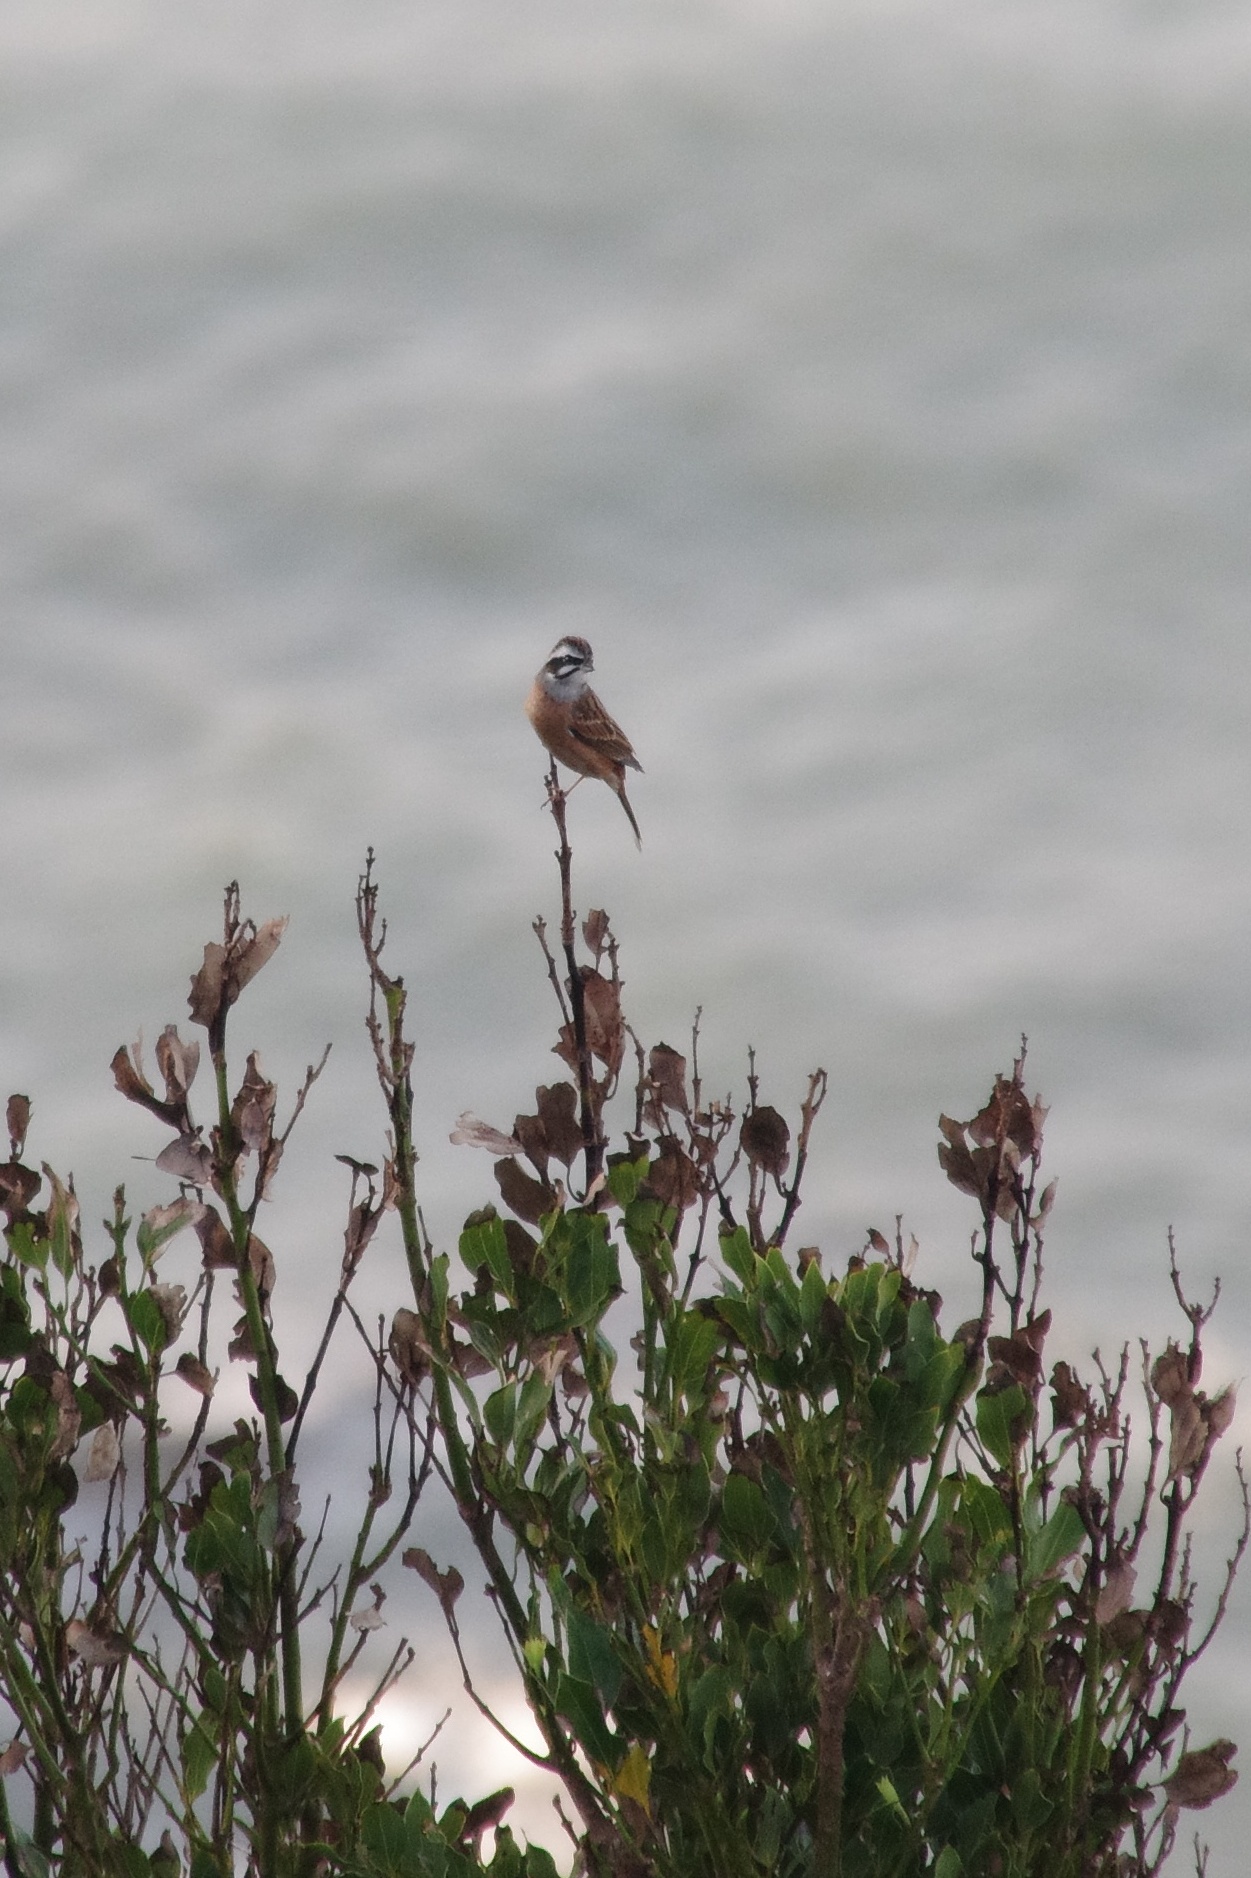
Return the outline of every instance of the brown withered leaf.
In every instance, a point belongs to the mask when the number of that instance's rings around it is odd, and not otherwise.
[[[71,1179],[68,1185],[62,1181],[48,1163],[44,1162],[41,1170],[52,1192],[46,1215],[49,1238],[56,1238],[62,1231],[68,1240],[76,1259],[80,1259],[82,1250],[79,1232],[80,1204]]]
[[[281,941],[288,922],[284,917],[267,921],[254,929],[249,922],[240,925],[229,945],[211,941],[205,946],[203,965],[193,977],[188,1000],[192,1021],[210,1029],[224,1017],[225,1012],[268,961]]]
[[[280,1373],[275,1372],[273,1377],[274,1399],[279,1421],[284,1424],[291,1421],[299,1409],[299,1396]],[[264,1410],[265,1404],[259,1376],[253,1375],[248,1378],[248,1388],[253,1402],[258,1409]]]
[[[525,1155],[542,1178],[546,1178],[549,1155],[547,1135],[539,1114],[518,1114],[514,1120],[514,1134]]]
[[[275,1547],[281,1548],[299,1537],[298,1523],[302,1508],[293,1468],[287,1467],[274,1476],[278,1490],[277,1517],[274,1539]]]
[[[532,1269],[538,1242],[516,1219],[504,1219],[503,1225],[509,1258],[514,1269],[524,1275],[528,1275]]]
[[[272,1139],[274,1113],[276,1102],[276,1086],[265,1078],[260,1069],[257,1053],[252,1051],[248,1056],[244,1078],[232,1105],[231,1117],[246,1152],[263,1153]]]
[[[210,1183],[212,1175],[212,1155],[207,1145],[193,1135],[180,1135],[160,1152],[155,1163],[159,1170],[189,1184],[204,1188]]]
[[[451,1359],[459,1374],[467,1380],[490,1373],[494,1373],[495,1364],[485,1356],[470,1342],[460,1342],[450,1337],[449,1342]]]
[[[1148,1613],[1141,1609],[1126,1609],[1114,1614],[1104,1625],[1108,1647],[1115,1656],[1128,1659],[1142,1644],[1147,1634],[1148,1622]]]
[[[202,1249],[202,1261],[205,1269],[235,1269],[238,1263],[232,1238],[228,1227],[214,1208],[207,1207],[203,1217],[196,1222],[195,1229]]]
[[[273,1291],[275,1280],[275,1266],[272,1251],[254,1234],[250,1234],[248,1242],[248,1258],[262,1305],[267,1302]]]
[[[1174,1771],[1163,1783],[1170,1805],[1176,1808],[1204,1809],[1231,1789],[1238,1781],[1238,1772],[1229,1765],[1237,1750],[1235,1742],[1221,1738],[1203,1749],[1190,1751],[1181,1756]]]
[[[231,1361],[251,1362],[255,1360],[256,1352],[246,1315],[237,1320],[234,1329],[234,1334],[227,1343],[227,1353]]]
[[[1053,1420],[1056,1427],[1078,1427],[1083,1423],[1091,1405],[1088,1393],[1069,1364],[1060,1360],[1053,1368],[1051,1379]]]
[[[1237,1403],[1237,1390],[1233,1385],[1229,1385],[1204,1405],[1204,1415],[1213,1440],[1217,1439],[1226,1432],[1233,1422]]]
[[[110,1061],[116,1088],[128,1099],[151,1112],[168,1125],[181,1133],[186,1123],[186,1106],[183,1100],[171,1101],[157,1096],[139,1067],[139,1043],[135,1044],[132,1052],[124,1045],[119,1047]]]
[[[446,1616],[450,1621],[456,1603],[464,1589],[464,1578],[453,1565],[445,1571],[440,1571],[429,1554],[422,1547],[412,1547],[404,1550],[401,1563],[407,1568],[415,1570],[435,1593]]]
[[[183,1195],[173,1201],[150,1208],[143,1215],[142,1224],[153,1237],[161,1242],[156,1256],[160,1256],[160,1252],[178,1230],[187,1225],[196,1226],[207,1210],[204,1204]]]
[[[582,927],[582,933],[585,944],[597,962],[610,936],[609,915],[602,909],[591,909]]]
[[[740,1129],[740,1144],[749,1161],[758,1166],[768,1175],[780,1180],[789,1160],[790,1128],[782,1116],[773,1106],[759,1105],[744,1119]]]
[[[156,1061],[165,1083],[167,1101],[185,1105],[186,1097],[199,1067],[200,1047],[198,1042],[183,1043],[175,1026],[169,1024],[158,1039],[155,1048]]]
[[[578,1344],[575,1335],[570,1331],[554,1338],[542,1338],[527,1346],[526,1354],[542,1374],[550,1388],[557,1376],[567,1365],[575,1360],[578,1354]]]
[[[595,970],[583,967],[581,973],[587,1042],[591,1053],[614,1075],[619,1071],[624,1056],[625,1036],[621,1013],[619,986]]]
[[[1039,1224],[1046,1220],[1053,1208],[1058,1186],[1058,1179],[1053,1179],[1044,1187],[1030,1224]]]
[[[1068,1642],[1062,1640],[1054,1643],[1048,1653],[1044,1671],[1044,1682],[1049,1686],[1060,1690],[1067,1701],[1072,1702],[1080,1690],[1084,1677],[1084,1664],[1080,1653]]]
[[[1179,1395],[1169,1406],[1170,1418],[1170,1444],[1167,1480],[1171,1481],[1194,1473],[1203,1459],[1208,1443],[1208,1432],[1201,1405],[1192,1394]]]
[[[939,1113],[938,1122],[940,1132],[949,1145],[956,1147],[965,1146],[965,1125],[944,1113]]]
[[[382,1745],[383,1726],[380,1722],[364,1733],[356,1743],[355,1752],[359,1761],[366,1765],[374,1768],[380,1776],[385,1776],[386,1768]]]
[[[11,1152],[11,1159],[15,1162],[20,1160],[29,1126],[31,1113],[31,1104],[29,1098],[20,1094],[12,1094],[8,1100],[6,1116]]]
[[[1190,1624],[1190,1616],[1184,1604],[1172,1599],[1164,1599],[1159,1601],[1152,1611],[1150,1621],[1150,1631],[1160,1648],[1169,1655],[1173,1655],[1184,1641]]]
[[[401,1306],[393,1316],[388,1345],[389,1352],[401,1377],[413,1387],[418,1386],[429,1372],[431,1365],[431,1349],[418,1313]]]
[[[0,1164],[0,1204],[11,1223],[26,1213],[30,1202],[38,1193],[42,1183],[40,1174],[16,1161]]]
[[[675,1137],[666,1135],[659,1143],[657,1156],[650,1164],[643,1190],[663,1205],[683,1212],[698,1199],[701,1190],[698,1170]]]
[[[207,1027],[211,1026],[222,1010],[235,1000],[228,993],[226,973],[228,957],[227,946],[215,941],[205,945],[202,965],[191,981],[191,988],[188,999],[191,1021]]]
[[[90,1483],[111,1479],[117,1470],[121,1454],[120,1443],[116,1428],[110,1420],[100,1424],[93,1433],[83,1476],[84,1482]]]
[[[1129,1609],[1137,1576],[1135,1567],[1127,1560],[1123,1560],[1108,1571],[1095,1603],[1095,1619],[1101,1625],[1107,1625]]]
[[[188,1351],[179,1357],[175,1366],[175,1373],[190,1387],[203,1397],[207,1399],[212,1397],[215,1386],[215,1376],[198,1358]]]
[[[461,1843],[472,1843],[476,1850],[484,1833],[498,1825],[515,1801],[515,1790],[511,1787],[504,1787],[480,1800],[470,1807],[460,1837]]]
[[[73,1452],[78,1442],[82,1418],[73,1387],[68,1376],[63,1370],[56,1369],[50,1380],[50,1393],[57,1412],[57,1432],[48,1451],[50,1459],[56,1461],[64,1459]]]
[[[232,947],[231,973],[238,991],[244,989],[265,965],[279,946],[289,922],[286,915],[263,922],[251,932],[245,924]]]
[[[689,1106],[686,1088],[687,1061],[684,1055],[662,1042],[651,1049],[648,1059],[648,1077],[655,1095],[662,1106],[686,1114]]]
[[[577,1116],[577,1093],[572,1084],[560,1082],[552,1085],[540,1086],[536,1089],[536,1108],[550,1155],[568,1168],[584,1147],[583,1131]]]
[[[558,1031],[558,1041],[553,1047],[552,1053],[557,1055],[572,1071],[577,1072],[579,1062],[575,1030],[572,1024],[562,1024]]]
[[[1011,1079],[997,1076],[988,1103],[967,1125],[967,1133],[977,1145],[990,1146],[1011,1142],[1022,1158],[1033,1155],[1041,1145],[1041,1130],[1047,1111],[1039,1105],[1032,1104],[1019,1083]]]
[[[375,1233],[384,1211],[383,1207],[371,1205],[367,1198],[350,1207],[344,1235],[344,1250],[342,1269],[347,1274],[354,1273]]]
[[[523,1144],[513,1136],[506,1135],[478,1118],[470,1111],[464,1111],[458,1118],[455,1128],[450,1133],[449,1140],[454,1145],[467,1145],[482,1148],[496,1155],[514,1155],[520,1152]]]
[[[1045,1313],[1044,1318],[1020,1327],[1010,1336],[992,1336],[987,1339],[987,1350],[992,1365],[988,1381],[995,1386],[1006,1377],[1031,1393],[1037,1390],[1042,1380],[1041,1349],[1050,1320],[1050,1313]]]
[[[983,1184],[971,1152],[965,1140],[962,1126],[944,1115],[939,1116],[939,1126],[944,1138],[937,1150],[940,1163],[950,1182],[960,1191],[977,1198],[982,1196]]]
[[[143,1379],[142,1372],[133,1351],[116,1344],[110,1347],[113,1361],[99,1365],[99,1376],[107,1392],[104,1397],[105,1403],[111,1408],[115,1406],[118,1397],[132,1406],[136,1404]]]
[[[548,1181],[539,1182],[526,1173],[516,1160],[510,1158],[496,1161],[494,1172],[503,1202],[522,1220],[530,1224],[538,1224],[544,1215],[552,1211],[557,1203],[556,1192]]]
[[[185,1288],[181,1284],[151,1283],[148,1288],[149,1294],[156,1305],[166,1333],[167,1341],[173,1342],[180,1332],[187,1305]]]
[[[20,1770],[29,1752],[29,1748],[27,1744],[17,1740],[11,1740],[0,1753],[0,1778],[6,1778]]]
[[[1164,1352],[1155,1360],[1150,1373],[1151,1386],[1158,1397],[1166,1406],[1170,1406],[1181,1397],[1190,1395],[1193,1391],[1189,1360],[1171,1338]]]
[[[373,1596],[372,1604],[352,1613],[348,1620],[350,1627],[360,1633],[367,1633],[386,1626],[381,1614],[382,1605],[386,1602],[386,1592],[379,1583],[375,1582],[370,1585]]]
[[[77,1619],[70,1619],[65,1628],[65,1642],[71,1653],[77,1656],[89,1667],[110,1667],[122,1661],[127,1652],[126,1641],[120,1633],[103,1627],[94,1628]]]

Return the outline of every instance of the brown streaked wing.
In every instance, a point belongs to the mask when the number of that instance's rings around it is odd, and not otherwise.
[[[568,728],[572,737],[610,761],[624,764],[641,772],[642,769],[625,734],[607,712],[594,692],[588,689],[580,694],[574,705]]]

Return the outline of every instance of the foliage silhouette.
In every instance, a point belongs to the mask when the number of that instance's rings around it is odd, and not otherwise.
[[[543,1744],[525,1751],[563,1787],[576,1863],[599,1878],[921,1878],[1149,1878],[1170,1858],[1183,1810],[1205,1807],[1235,1783],[1232,1742],[1191,1745],[1180,1700],[1184,1678],[1220,1625],[1251,1522],[1239,1456],[1242,1517],[1221,1584],[1200,1607],[1186,1522],[1234,1408],[1232,1390],[1200,1390],[1204,1323],[1171,1263],[1186,1339],[1083,1377],[1069,1361],[1045,1362],[1042,1241],[1055,1190],[1040,1181],[1045,1110],[1026,1093],[1023,1054],[968,1123],[941,1118],[941,1166],[973,1205],[978,1312],[947,1335],[940,1300],[917,1281],[915,1246],[874,1231],[841,1272],[792,1239],[827,1078],[814,1071],[792,1128],[748,1071],[743,1111],[705,1095],[697,1048],[643,1047],[624,1016],[617,944],[602,910],[576,921],[564,792],[549,780],[562,900],[557,947],[535,926],[560,1015],[555,1053],[566,1069],[506,1131],[462,1116],[456,1137],[492,1150],[499,1201],[469,1216],[454,1259],[431,1244],[418,1205],[406,985],[388,974],[372,864],[358,885],[358,918],[371,989],[368,1029],[390,1130],[377,1166],[352,1161],[343,1250],[315,1357],[297,1385],[281,1369],[283,1275],[255,1230],[297,1118],[325,1062],[309,1069],[285,1125],[254,1052],[238,1075],[227,1049],[235,1004],[281,944],[284,922],[246,920],[235,886],[191,988],[191,1020],[207,1034],[208,1122],[191,1111],[201,1049],[169,1026],[157,1042],[155,1086],[136,1047],[113,1058],[116,1086],[168,1132],[157,1162],[177,1194],[133,1222],[119,1187],[100,1256],[87,1254],[73,1185],[26,1162],[31,1104],[13,1096],[0,1184],[7,1253],[0,1275],[0,1689],[13,1739],[0,1754],[0,1833],[8,1878],[347,1874],[347,1878],[551,1878],[551,1851],[517,1842],[507,1824],[510,1791],[445,1803],[384,1762],[376,1704],[415,1661],[410,1643],[381,1644],[383,1598],[417,1578],[437,1600],[476,1703],[458,1624],[463,1578],[415,1540],[425,1492],[449,1491],[471,1538]],[[302,1523],[299,1455],[333,1337],[356,1334],[373,1382],[354,1538],[342,1559]],[[383,1340],[355,1312],[351,1284],[389,1215],[397,1220],[410,1287]],[[230,1421],[215,1406],[222,1365],[247,1366],[254,1413]],[[346,1677],[378,1654],[371,1697],[346,1711]],[[1140,1442],[1129,1407],[1140,1388],[1147,1412]]]

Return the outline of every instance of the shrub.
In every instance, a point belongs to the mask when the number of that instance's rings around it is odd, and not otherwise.
[[[367,867],[357,908],[372,992],[368,1023],[390,1129],[380,1166],[354,1163],[341,1269],[314,1362],[296,1387],[280,1366],[281,1277],[254,1227],[317,1069],[310,1069],[285,1126],[254,1053],[238,1077],[226,1054],[231,1009],[280,943],[283,923],[245,920],[235,887],[191,989],[191,1020],[207,1033],[211,1122],[191,1115],[200,1050],[169,1027],[156,1045],[157,1088],[134,1050],[114,1057],[117,1086],[170,1133],[158,1160],[179,1194],[132,1223],[120,1188],[99,1261],[86,1255],[73,1186],[25,1164],[30,1104],[12,1097],[0,1187],[8,1251],[0,1283],[0,1693],[14,1716],[1,1825],[8,1874],[375,1874],[549,1878],[551,1853],[513,1840],[503,1793],[443,1805],[384,1766],[374,1706],[414,1659],[404,1640],[377,1666],[374,1698],[343,1714],[344,1675],[378,1645],[384,1574],[406,1566],[435,1594],[472,1690],[457,1619],[462,1577],[410,1540],[434,1475],[445,1483],[472,1538],[544,1746],[531,1756],[562,1783],[581,1868],[610,1878],[871,1878],[1148,1878],[1169,1858],[1182,1809],[1204,1807],[1234,1784],[1231,1742],[1192,1746],[1179,1700],[1185,1676],[1220,1624],[1251,1522],[1240,1456],[1242,1519],[1221,1586],[1200,1612],[1185,1525],[1234,1401],[1199,1389],[1206,1308],[1190,1303],[1171,1264],[1185,1339],[1090,1371],[1046,1358],[1042,1241],[1055,1187],[1040,1184],[1045,1111],[1025,1090],[1024,1053],[969,1122],[941,1119],[940,1161],[974,1209],[978,1310],[950,1334],[897,1223],[835,1271],[793,1238],[826,1075],[812,1074],[793,1130],[749,1074],[742,1112],[706,1096],[692,1049],[643,1048],[623,1013],[617,945],[603,912],[575,922],[564,796],[548,784],[560,841],[561,925],[555,950],[535,923],[561,1017],[556,1048],[566,1070],[506,1132],[463,1117],[457,1137],[493,1149],[499,1202],[469,1216],[455,1264],[429,1242],[418,1210],[406,986],[385,970],[377,887]],[[364,1342],[375,1379],[370,1468],[350,1555],[325,1562],[298,1504],[300,1446],[332,1338],[346,1326]],[[385,1216],[397,1216],[412,1289],[383,1346],[354,1312],[350,1286]],[[254,1414],[214,1418],[215,1362],[248,1366]],[[72,1537],[80,1478],[105,1484],[91,1544]],[[177,1234],[199,1247],[192,1291],[158,1275]],[[609,1109],[630,1068],[630,1125],[609,1136]]]

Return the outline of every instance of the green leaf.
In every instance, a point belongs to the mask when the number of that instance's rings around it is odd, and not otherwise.
[[[509,1253],[503,1221],[492,1210],[490,1218],[477,1219],[460,1234],[459,1247],[460,1256],[467,1269],[476,1272],[485,1264],[499,1289],[511,1302],[516,1303],[516,1279]]]
[[[922,1405],[938,1412],[945,1411],[949,1406],[966,1371],[967,1361],[965,1353],[961,1346],[939,1344],[928,1358],[920,1372],[916,1386]]]
[[[722,1340],[722,1332],[717,1322],[692,1310],[675,1315],[667,1327],[668,1367],[675,1386],[681,1393],[689,1397],[701,1397],[708,1368]]]
[[[1026,1396],[1019,1385],[1012,1384],[994,1393],[980,1392],[976,1403],[976,1422],[978,1434],[987,1451],[998,1465],[1006,1469],[1011,1467],[1018,1442],[1016,1433],[1029,1408]]]
[[[1018,1824],[1025,1833],[1036,1833],[1043,1829],[1055,1811],[1055,1806],[1043,1793],[1038,1771],[1033,1767],[1028,1767],[1012,1781],[1011,1801],[1013,1814]]]
[[[151,1352],[156,1353],[164,1349],[169,1340],[167,1323],[155,1300],[147,1289],[143,1288],[131,1294],[125,1301],[125,1307],[127,1319],[138,1340]]]
[[[381,1871],[396,1878],[411,1868],[409,1861],[409,1835],[405,1819],[389,1803],[377,1803],[366,1810],[362,1824],[362,1838],[367,1849],[378,1862]]]
[[[566,1268],[566,1294],[571,1318],[574,1325],[585,1326],[599,1319],[611,1300],[621,1293],[620,1272],[616,1250],[607,1239],[605,1223],[600,1215],[575,1214],[571,1218],[573,1237]]]
[[[202,1693],[209,1712],[216,1715],[224,1714],[228,1699],[228,1686],[225,1678],[215,1665],[208,1663],[203,1669],[201,1681]]]
[[[1076,1508],[1066,1501],[1062,1501],[1042,1528],[1031,1539],[1027,1548],[1026,1569],[1030,1578],[1043,1578],[1052,1574],[1061,1564],[1080,1550],[1087,1539],[1085,1526]]]
[[[441,1331],[446,1321],[449,1292],[449,1259],[447,1253],[436,1255],[431,1261],[430,1273],[431,1307],[430,1315],[434,1327]]]
[[[542,1847],[531,1844],[527,1848],[522,1868],[523,1878],[558,1878],[558,1871],[552,1856]]]
[[[218,1762],[219,1750],[217,1735],[212,1726],[206,1727],[203,1717],[189,1727],[183,1736],[180,1744],[183,1770],[183,1784],[187,1798],[193,1801],[199,1798],[206,1790],[210,1776]]]
[[[115,1839],[110,1849],[110,1878],[116,1873],[116,1878],[151,1878],[152,1866],[148,1856],[135,1844]]]
[[[799,1311],[805,1332],[811,1337],[816,1335],[820,1328],[823,1309],[829,1293],[828,1286],[820,1270],[819,1264],[814,1258],[805,1271],[799,1289]]]
[[[518,1455],[533,1441],[545,1419],[552,1396],[552,1386],[541,1371],[535,1370],[522,1385],[517,1403],[513,1433],[513,1439]]]
[[[954,1847],[946,1846],[939,1855],[934,1868],[934,1878],[964,1878],[965,1869],[962,1859]]]
[[[610,1163],[607,1172],[607,1185],[613,1197],[623,1209],[631,1205],[637,1198],[640,1187],[647,1173],[649,1164],[648,1157],[645,1153],[639,1160],[620,1159]]]
[[[219,1862],[212,1849],[206,1846],[199,1846],[191,1855],[190,1861],[189,1878],[230,1878],[230,1867]]]
[[[723,1491],[720,1523],[723,1536],[744,1558],[755,1553],[771,1539],[775,1531],[775,1521],[761,1487],[744,1475],[731,1473],[726,1480]]]
[[[600,1701],[590,1684],[566,1674],[559,1677],[554,1704],[558,1713],[569,1722],[580,1744],[587,1754],[604,1766],[614,1766],[620,1757],[620,1747],[606,1723]]]
[[[903,1806],[895,1786],[887,1775],[882,1775],[876,1783],[877,1791],[891,1812],[906,1825],[911,1824],[907,1811]]]
[[[756,1267],[756,1257],[745,1229],[740,1226],[731,1233],[723,1235],[718,1243],[722,1259],[731,1272],[746,1286],[754,1282]]]
[[[484,1405],[484,1418],[491,1437],[501,1449],[511,1446],[514,1436],[517,1414],[517,1391],[515,1383],[508,1383],[490,1395]]]
[[[22,1264],[42,1272],[47,1268],[49,1245],[46,1238],[37,1238],[33,1222],[19,1219],[5,1234],[9,1248],[13,1256]]]
[[[145,1266],[153,1263],[171,1239],[191,1220],[203,1214],[190,1199],[183,1198],[151,1209],[140,1221],[136,1229],[136,1244]]]
[[[36,1847],[26,1834],[15,1831],[13,1835],[17,1866],[21,1874],[21,1878],[50,1878],[51,1868],[47,1855]]]
[[[968,1475],[961,1483],[958,1516],[963,1515],[962,1524],[967,1524],[979,1547],[986,1545],[998,1546],[1013,1538],[1011,1514],[1001,1495],[989,1483]]]
[[[30,1308],[25,1296],[22,1274],[16,1266],[6,1266],[0,1274],[0,1362],[7,1362],[26,1355],[34,1341],[30,1327]]]
[[[735,1679],[725,1666],[715,1666],[705,1671],[694,1685],[689,1696],[688,1723],[690,1731],[702,1745],[704,1763],[710,1766],[714,1765],[712,1753],[714,1735],[718,1722],[731,1717],[737,1693]]]
[[[414,1838],[425,1832],[434,1822],[434,1811],[429,1801],[420,1789],[416,1789],[410,1797],[404,1809],[405,1826],[410,1838]]]
[[[568,1614],[568,1664],[570,1675],[576,1680],[593,1685],[606,1704],[611,1705],[619,1692],[622,1679],[622,1668],[614,1650],[609,1631],[575,1607]]]

